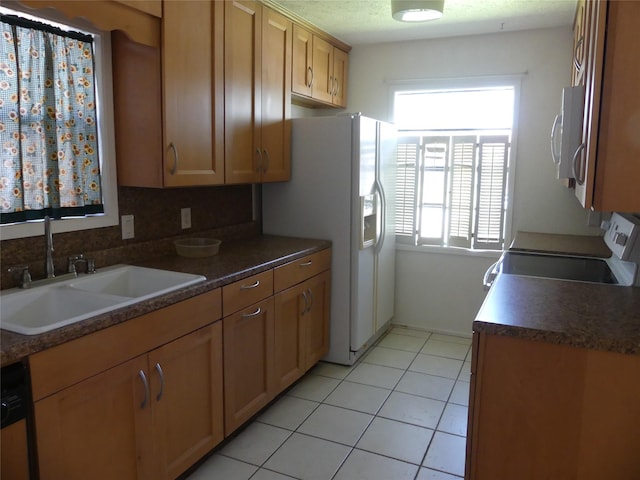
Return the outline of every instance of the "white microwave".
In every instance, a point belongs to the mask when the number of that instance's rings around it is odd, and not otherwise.
[[[573,86],[571,87],[564,87],[562,93],[562,105],[561,112],[556,116],[552,126],[551,137],[551,147],[552,159],[557,168],[557,173],[558,179],[574,179],[573,158],[582,141],[582,135],[584,108],[585,92],[585,86]]]

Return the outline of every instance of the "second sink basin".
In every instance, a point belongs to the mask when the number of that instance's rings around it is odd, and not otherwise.
[[[114,268],[108,268],[101,270],[99,274],[87,275],[72,280],[68,285],[73,288],[85,291],[142,299],[166,293],[180,287],[184,287],[202,281],[205,277],[191,274],[134,266],[119,266]]]
[[[0,295],[0,328],[26,335],[33,335],[42,333],[83,320],[194,284],[205,280],[205,276],[127,265],[121,265],[102,269],[97,273],[55,283],[35,287],[26,290],[18,289],[7,290]]]

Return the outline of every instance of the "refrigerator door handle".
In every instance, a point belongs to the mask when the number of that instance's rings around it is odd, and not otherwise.
[[[381,216],[379,224],[380,226],[380,231],[376,233],[378,233],[378,237],[375,244],[374,255],[378,255],[383,247],[385,235],[386,223],[386,198],[384,190],[379,180],[376,178],[374,186],[380,197],[380,210]]]

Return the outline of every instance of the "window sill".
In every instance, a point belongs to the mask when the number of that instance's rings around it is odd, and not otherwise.
[[[495,250],[472,250],[463,248],[435,246],[429,245],[418,245],[420,246],[406,244],[396,243],[396,251],[404,251],[422,253],[437,254],[463,256],[498,259],[503,252]]]

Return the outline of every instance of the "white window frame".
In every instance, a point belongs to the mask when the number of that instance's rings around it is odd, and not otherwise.
[[[64,217],[51,222],[52,233],[58,233],[85,230],[117,225],[119,221],[114,123],[113,104],[111,40],[110,33],[99,30],[88,22],[77,18],[70,20],[61,14],[50,9],[42,12],[28,8],[12,2],[7,2],[6,7],[41,19],[56,22],[94,35],[96,92],[96,103],[98,115],[100,164],[104,213],[82,217]],[[21,223],[0,225],[0,240],[6,240],[43,235],[43,220],[34,220]]]
[[[386,82],[389,86],[389,103],[390,121],[395,123],[395,94],[410,91],[452,89],[450,90],[501,87],[512,87],[514,96],[513,117],[507,179],[505,190],[506,206],[504,217],[504,248],[506,249],[512,240],[512,234],[514,199],[514,188],[515,184],[519,111],[521,86],[523,74],[508,75],[499,75],[410,79],[387,79]],[[396,244],[403,250],[420,250],[438,252],[495,256],[497,251],[493,250],[470,249],[451,246],[421,245],[416,244],[413,235],[411,244],[407,243],[407,236],[396,236]],[[403,131],[398,135],[406,135]]]

